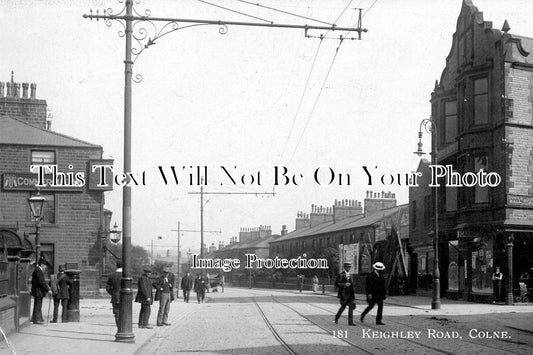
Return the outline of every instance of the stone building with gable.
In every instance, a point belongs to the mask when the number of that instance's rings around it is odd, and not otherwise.
[[[495,172],[501,176],[501,183],[495,187],[476,185],[472,187],[439,187],[439,253],[441,277],[441,290],[443,295],[475,301],[489,302],[493,300],[492,274],[496,265],[503,269],[503,300],[512,304],[519,292],[519,276],[533,267],[533,38],[512,34],[510,23],[506,20],[501,29],[494,28],[491,22],[484,20],[483,13],[469,0],[464,0],[461,8],[446,65],[431,95],[431,113],[437,127],[438,165],[451,165],[459,173]],[[433,239],[434,215],[430,215],[433,221],[423,226],[417,217],[417,234],[425,227],[427,240]],[[411,211],[416,198],[410,194]],[[416,204],[416,212],[423,207]],[[425,253],[421,248],[414,253]],[[431,195],[429,191],[418,195]],[[412,223],[411,232],[416,226]],[[533,287],[529,279],[529,288]]]
[[[28,198],[37,193],[37,175],[30,171],[30,165],[57,165],[58,183],[54,184],[49,170],[44,178],[45,186],[39,187],[39,192],[45,199],[40,230],[41,254],[49,261],[48,274],[57,272],[59,265],[68,263],[67,267],[80,270],[80,293],[85,294],[97,293],[104,268],[104,248],[108,234],[111,212],[104,208],[104,189],[96,186],[98,176],[91,173],[92,165],[111,161],[102,159],[103,151],[101,146],[52,131],[47,116],[47,100],[37,99],[36,84],[18,83],[14,81],[12,73],[11,82],[0,82],[0,247],[12,262],[28,262],[34,258],[36,228],[30,212]],[[11,294],[28,288],[24,280],[15,286],[0,275],[0,293]],[[85,184],[69,184],[74,173],[83,173]]]

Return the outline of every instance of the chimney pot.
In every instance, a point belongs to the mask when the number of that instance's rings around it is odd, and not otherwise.
[[[30,98],[32,99],[36,99],[36,91],[37,85],[35,83],[31,83],[33,84],[30,84]]]
[[[24,98],[28,98],[28,92],[29,84],[27,83],[22,83],[23,92],[22,97]]]

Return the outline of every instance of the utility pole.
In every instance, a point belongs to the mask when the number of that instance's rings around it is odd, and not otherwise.
[[[170,230],[173,231],[177,231],[178,233],[178,279],[179,277],[180,267],[179,262],[180,264],[180,233],[183,232],[200,232],[201,234],[201,242],[203,245],[203,234],[204,232],[211,233],[221,233],[221,230],[212,230],[204,231],[203,228],[203,223],[201,223],[201,229],[199,230],[182,230],[180,227],[180,223],[178,220],[178,229],[176,230]],[[202,250],[204,248],[201,248],[200,254],[203,255]],[[202,215],[203,217],[203,212]]]
[[[85,14],[83,18],[102,20],[108,27],[112,27],[112,21],[116,21],[121,24],[119,36],[125,38],[124,83],[124,172],[131,172],[132,95],[132,81],[137,82],[142,81],[142,76],[138,74],[133,77],[133,65],[143,51],[155,44],[157,40],[168,34],[182,29],[206,25],[219,26],[219,34],[226,34],[229,26],[249,26],[275,28],[304,29],[306,37],[311,38],[307,31],[314,30],[356,32],[359,36],[351,38],[339,36],[340,41],[347,39],[361,40],[361,32],[368,32],[362,26],[361,8],[359,11],[358,24],[354,27],[338,27],[334,24],[325,26],[285,24],[270,22],[266,23],[195,19],[151,17],[151,10],[137,11],[134,7],[134,0],[117,0],[124,6],[117,14],[111,8],[104,10],[101,15],[97,9],[95,15],[91,9],[89,15]],[[119,323],[115,341],[120,342],[135,342],[135,338],[132,328],[132,308],[133,296],[131,270],[131,228],[132,214],[131,187],[127,183],[123,188],[122,212],[123,226],[123,245],[122,250],[123,272],[121,280]],[[320,35],[321,40],[328,37]],[[184,26],[179,25],[182,23],[189,24]],[[135,45],[131,46],[134,38]]]

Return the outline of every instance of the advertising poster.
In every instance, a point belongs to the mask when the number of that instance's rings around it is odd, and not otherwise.
[[[84,0],[3,0],[0,9],[0,354],[113,354],[532,354],[533,348],[533,53],[532,0]]]

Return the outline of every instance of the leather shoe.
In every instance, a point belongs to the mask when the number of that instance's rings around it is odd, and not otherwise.
[[[35,324],[42,325],[46,322],[42,321],[41,321],[32,322]]]
[[[385,325],[385,323],[381,322],[377,322],[376,325]]]
[[[153,327],[148,325],[144,325],[146,326],[142,326],[142,328],[149,329],[153,329]]]
[[[51,323],[57,323],[57,321],[56,320],[52,320],[52,321],[49,322]]]
[[[163,324],[157,324],[158,328],[159,327],[163,326]]]
[[[163,323],[164,326],[169,326],[172,324],[168,323]]]
[[[363,323],[364,323],[364,317],[362,314],[360,317],[360,322]]]
[[[335,319],[334,322],[336,324],[338,324],[338,319]]]
[[[348,323],[349,326],[356,326],[356,324],[352,322],[353,323]]]

